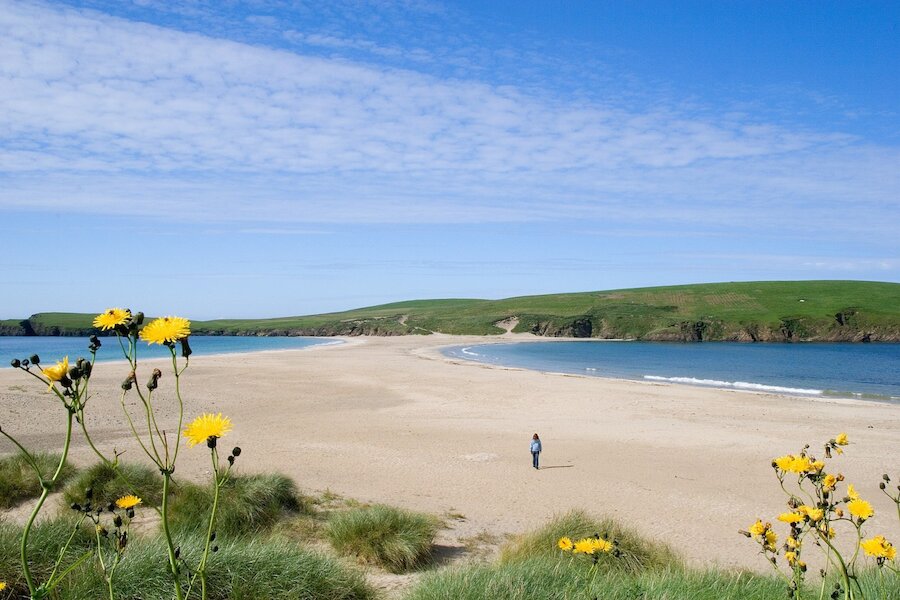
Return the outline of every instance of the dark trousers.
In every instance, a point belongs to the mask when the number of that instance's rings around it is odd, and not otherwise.
[[[539,452],[532,452],[533,460],[533,467],[537,469],[538,467],[539,469]]]

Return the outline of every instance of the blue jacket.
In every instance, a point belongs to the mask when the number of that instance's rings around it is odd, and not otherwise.
[[[536,452],[540,452],[542,451],[542,447],[540,439],[536,440],[532,439],[530,448],[532,453]]]

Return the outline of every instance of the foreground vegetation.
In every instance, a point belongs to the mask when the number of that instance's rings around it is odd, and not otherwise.
[[[403,335],[435,333],[490,335],[504,332],[497,324],[508,319],[516,319],[515,331],[547,336],[558,336],[681,341],[900,341],[900,284],[856,281],[801,281],[793,282],[743,282],[688,285],[521,297],[498,300],[454,299],[401,302],[337,313],[272,319],[197,321],[192,324],[195,335]],[[41,313],[21,321],[0,321],[0,335],[82,335],[92,333],[91,315],[64,313]]]

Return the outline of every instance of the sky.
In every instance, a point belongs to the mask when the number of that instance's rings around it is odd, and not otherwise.
[[[900,8],[897,2],[697,1],[590,1],[272,0],[134,0],[47,2],[0,1],[0,320],[49,311],[98,312],[110,306],[203,319],[303,315],[421,298],[485,298],[719,281],[834,279],[900,281]]]

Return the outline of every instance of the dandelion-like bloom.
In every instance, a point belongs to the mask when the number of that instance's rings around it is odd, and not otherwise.
[[[593,541],[594,550],[596,551],[608,553],[612,551],[614,545],[610,542],[601,538],[594,538]]]
[[[834,475],[830,474],[826,474],[822,481],[823,489],[827,491],[832,491],[836,488],[837,479]]]
[[[846,433],[839,433],[835,438],[835,442],[836,444],[841,446],[848,445],[849,443],[848,437]]]
[[[790,512],[788,513],[784,513],[778,516],[778,520],[787,523],[795,523],[804,521],[804,516],[797,512]]]
[[[561,550],[568,551],[572,551],[574,545],[572,540],[568,537],[563,536],[558,541],[558,546]]]
[[[776,533],[769,528],[765,533],[765,548],[772,552],[776,552],[777,537]]]
[[[817,530],[819,534],[823,537],[827,537],[829,539],[833,539],[836,533],[833,527],[827,527],[825,523],[823,522],[817,525]]]
[[[117,326],[125,323],[131,318],[131,314],[128,309],[116,308],[111,308],[98,315],[93,321],[93,326],[105,330],[113,329]]]
[[[766,532],[768,528],[768,524],[763,524],[762,520],[758,520],[748,528],[749,533],[754,537],[760,537]]]
[[[150,344],[158,344],[173,343],[190,335],[190,321],[180,317],[169,316],[156,319],[143,328],[140,333],[140,338]]]
[[[6,589],[7,585],[5,582],[0,582],[0,591],[2,591]]]
[[[789,548],[795,549],[799,547],[800,547],[801,543],[795,538],[792,536],[790,536],[786,539],[786,543]]]
[[[825,465],[824,461],[818,460],[811,463],[811,470],[815,472],[819,472],[823,470],[825,466]]]
[[[577,553],[592,554],[595,552],[596,548],[594,544],[595,541],[594,538],[585,538],[574,543],[573,553]]]
[[[232,429],[232,424],[229,418],[223,416],[221,412],[215,415],[210,413],[199,416],[184,429],[183,434],[187,439],[189,448],[205,442],[211,437],[218,439],[222,437]]]
[[[896,557],[896,548],[882,536],[878,535],[868,540],[861,541],[861,545],[866,555],[876,558],[884,558],[893,561]]]
[[[824,510],[822,509],[815,508],[805,505],[801,505],[796,509],[799,513],[808,517],[811,521],[816,522],[821,520],[824,516]]]
[[[50,387],[52,387],[53,383],[59,381],[66,376],[69,368],[68,355],[63,360],[56,363],[56,365],[42,369],[42,373],[47,377],[50,382]]]
[[[116,500],[116,506],[121,509],[125,509],[132,508],[142,503],[141,498],[133,495],[126,495]]]
[[[851,500],[855,500],[859,499],[859,496],[854,487],[852,484],[848,484],[847,489],[847,495]]]
[[[865,520],[873,516],[874,510],[869,502],[857,498],[857,499],[852,500],[847,504],[847,508],[851,515],[855,516],[860,520]]]
[[[796,562],[797,558],[797,556],[796,552],[790,551],[786,552],[785,552],[784,556],[787,561],[789,565],[793,566]]]
[[[801,455],[785,455],[774,460],[777,467],[782,470],[788,472],[801,473],[805,473],[813,469],[813,463],[807,456]]]

